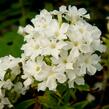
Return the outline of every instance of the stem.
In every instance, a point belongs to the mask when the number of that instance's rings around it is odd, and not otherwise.
[[[57,17],[58,17],[59,26],[61,26],[62,22],[62,15],[60,14],[59,13]]]
[[[20,23],[22,24],[20,25],[25,25],[26,17],[25,19],[26,12],[25,11],[24,4],[23,0],[19,0],[19,3],[21,7],[22,19]]]
[[[105,91],[108,83],[107,79],[108,81],[108,75],[109,67],[108,70],[103,72],[104,76],[103,85],[103,92],[101,96],[100,102],[100,106],[101,108],[105,95]]]

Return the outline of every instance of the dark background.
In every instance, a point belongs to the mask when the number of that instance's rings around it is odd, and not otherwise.
[[[58,9],[59,6],[64,5],[68,6],[69,5],[75,5],[79,8],[82,7],[86,8],[91,15],[92,21],[93,22],[100,26],[100,29],[101,27],[104,32],[105,30],[104,24],[106,16],[108,16],[109,14],[109,0],[0,0],[0,34],[7,30],[7,31],[11,29],[13,26],[17,26],[21,25],[24,26],[28,23],[29,23],[31,18],[35,16],[41,10],[44,8],[48,10]]]

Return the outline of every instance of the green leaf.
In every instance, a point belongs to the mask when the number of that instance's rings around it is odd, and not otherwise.
[[[75,109],[84,109],[86,106],[86,104],[87,106],[89,102],[85,100],[86,101],[82,101],[74,104],[73,107]]]
[[[90,89],[89,85],[87,84],[83,84],[85,85],[76,85],[76,88],[81,91],[89,91]]]
[[[61,96],[66,92],[68,88],[66,84],[59,84],[57,88],[58,92]]]
[[[50,92],[47,92],[43,95],[45,96],[39,96],[39,99],[38,97],[40,104],[41,104],[47,108],[53,108],[54,109],[54,107],[57,107],[57,102],[56,98],[51,95]]]
[[[53,6],[52,3],[50,3],[46,2],[45,5],[45,9],[47,9],[49,11],[53,10]]]
[[[16,106],[15,109],[27,109],[32,105],[36,103],[35,99],[31,99],[24,101]]]
[[[16,33],[18,32],[15,30],[10,32],[5,33],[1,38],[0,36],[0,57],[11,54],[12,55],[16,57],[19,57],[21,54],[21,50],[20,49],[23,43],[23,37]]]
[[[105,105],[105,107],[104,105],[102,109],[109,109],[109,105]]]
[[[71,95],[70,96],[70,91],[68,90],[66,90],[66,92],[63,96],[64,102],[69,102]]]
[[[75,109],[68,104],[66,104],[63,106],[58,107],[58,109]]]

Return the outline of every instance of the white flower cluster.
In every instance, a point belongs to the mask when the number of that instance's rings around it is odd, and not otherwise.
[[[24,85],[23,87],[23,83],[19,80],[21,80],[19,76],[20,76],[21,70],[20,72],[20,67],[18,63],[21,61],[20,58],[15,58],[11,56],[7,56],[0,58],[0,109],[3,109],[5,107],[10,107],[11,109],[12,105],[11,103],[14,103],[20,95],[21,94],[25,94],[25,90],[26,92]]]
[[[45,91],[46,89],[47,88],[54,91],[56,90],[58,84],[64,84],[65,82],[68,83],[69,88],[73,88],[75,83],[79,85],[83,85],[84,83],[84,75],[86,74],[93,75],[102,68],[99,62],[100,62],[100,56],[96,53],[101,53],[105,51],[105,47],[100,40],[100,37],[101,33],[99,29],[97,27],[90,24],[84,19],[89,18],[89,14],[87,14],[87,11],[83,8],[78,9],[74,6],[70,7],[69,5],[68,10],[66,6],[60,6],[59,11],[55,10],[51,12],[49,12],[46,10],[42,10],[39,15],[36,15],[31,21],[33,25],[28,25],[24,28],[20,27],[18,32],[23,35],[24,35],[24,39],[25,43],[23,45],[21,49],[23,52],[21,58],[15,58],[11,56],[7,56],[0,58],[0,109],[1,109],[5,106],[12,107],[12,105],[20,95],[21,94],[25,94],[25,92],[32,84],[37,83],[38,87],[38,91],[41,90]],[[15,94],[16,97],[12,98],[11,94]],[[22,66],[19,65],[22,64]]]
[[[105,46],[101,44],[100,37],[101,33],[99,29],[95,26],[92,25],[87,22],[86,22],[85,18],[89,18],[89,14],[87,14],[87,11],[83,8],[78,9],[74,6],[70,7],[69,5],[68,10],[66,6],[60,6],[59,11],[55,10],[51,12],[49,12],[45,9],[40,12],[40,15],[36,15],[31,21],[33,25],[28,25],[24,28],[20,28],[19,33],[24,34],[24,36],[25,44],[24,44],[21,49],[25,52],[22,54],[22,58],[26,61],[24,61],[23,66],[24,73],[22,77],[24,80],[25,78],[24,84],[26,88],[36,81],[38,81],[38,90],[43,90],[43,92],[47,88],[50,90],[54,90],[55,92],[58,83],[62,84],[66,82],[68,82],[69,88],[70,88],[74,87],[74,83],[80,85],[84,84],[84,75],[86,74],[93,75],[102,68],[99,62],[100,62],[100,58],[97,54],[96,52],[104,52],[105,50]]]

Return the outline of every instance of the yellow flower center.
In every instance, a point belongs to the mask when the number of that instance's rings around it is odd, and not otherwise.
[[[38,74],[41,70],[41,69],[40,65],[37,65],[36,64],[35,69]]]
[[[56,48],[56,44],[55,43],[51,43],[51,48]]]

